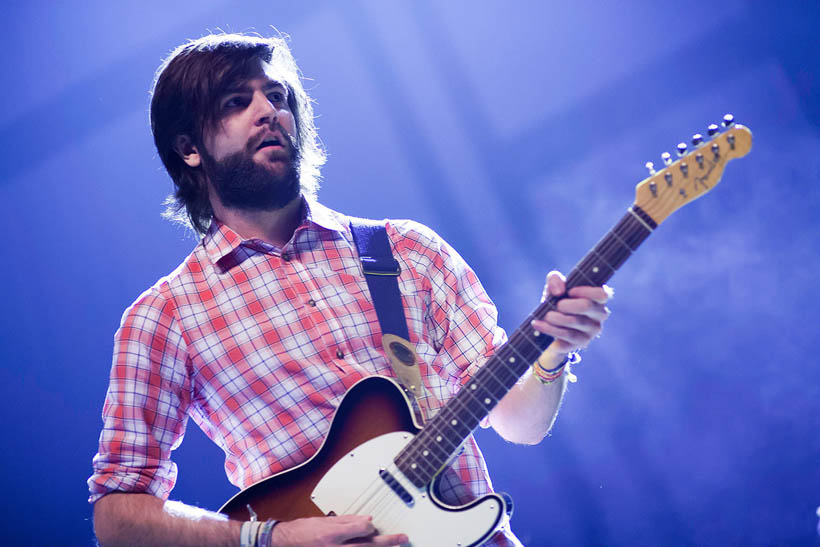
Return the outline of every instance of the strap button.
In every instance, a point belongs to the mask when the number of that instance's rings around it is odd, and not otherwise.
[[[341,349],[337,349],[336,352],[336,356],[339,360],[340,359],[344,358],[344,354]]]
[[[316,304],[315,300],[311,299],[309,299],[307,303],[311,306],[314,307],[316,306]]]

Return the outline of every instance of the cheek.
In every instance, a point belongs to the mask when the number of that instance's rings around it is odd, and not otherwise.
[[[282,111],[279,115],[278,121],[281,126],[292,136],[290,137],[296,138],[296,132],[295,121],[294,117],[292,113],[288,111]]]
[[[226,129],[214,136],[205,143],[212,157],[216,160],[220,160],[229,155],[244,150],[247,144],[247,139],[239,136]]]

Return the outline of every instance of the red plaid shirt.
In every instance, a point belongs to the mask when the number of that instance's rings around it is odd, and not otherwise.
[[[94,474],[88,479],[91,503],[111,491],[144,492],[166,499],[175,483],[178,469],[169,456],[183,438],[188,416],[226,453],[225,468],[230,482],[241,488],[301,463],[315,454],[328,430],[334,412],[346,390],[362,377],[375,374],[395,376],[381,346],[381,333],[349,227],[349,218],[317,203],[305,201],[303,221],[290,241],[281,249],[257,239],[244,240],[228,227],[215,221],[198,246],[177,269],[140,296],[125,312],[116,337],[110,384],[104,406],[99,451],[93,461]],[[427,394],[420,404],[436,412],[506,338],[497,324],[497,312],[472,270],[437,234],[415,221],[388,221],[387,231],[402,272],[399,280],[411,341],[416,346]],[[464,486],[445,480],[442,495],[458,502],[489,492],[491,485],[483,457],[471,435],[453,467]]]

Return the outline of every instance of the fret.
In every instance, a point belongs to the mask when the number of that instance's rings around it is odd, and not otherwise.
[[[505,387],[511,378],[513,383],[517,380],[518,376],[511,370],[505,366],[505,362],[501,359],[495,356],[487,361],[482,369],[487,371],[486,374],[490,374],[497,382]]]
[[[581,276],[591,285],[597,285],[596,281],[588,276],[583,270],[578,269],[574,269],[567,278],[567,286],[568,288],[581,285],[581,284],[577,282],[577,277]],[[570,286],[570,281],[572,283]]]
[[[480,400],[474,398],[471,394],[468,393],[463,397],[455,400],[458,406],[468,413],[469,420],[475,420],[475,425],[477,425],[483,418],[486,413],[485,408],[486,405],[482,405]],[[462,402],[462,398],[467,400]]]
[[[610,240],[614,242],[616,240],[622,244],[622,248],[628,250],[627,254],[621,256],[616,258],[613,252],[611,256],[617,260],[613,260],[614,263],[612,267],[614,272],[626,259],[633,251],[632,247],[617,234],[617,233],[613,231],[609,233],[614,237]]]
[[[530,364],[528,357],[537,351],[531,348],[531,351],[526,353],[511,339],[505,346],[500,349],[495,358],[498,367],[503,367],[508,374],[516,379],[520,376],[525,368]],[[517,341],[518,337],[515,331],[513,336]]]
[[[434,476],[448,456],[447,451],[443,451],[440,457],[430,457],[428,448],[420,448],[408,454],[408,456],[402,463],[396,462],[398,467],[404,472],[408,469],[412,470],[422,475]],[[421,456],[426,449],[428,452],[428,456]]]
[[[629,236],[629,240],[633,250],[637,249],[640,244],[652,233],[652,230],[647,228],[647,222],[640,221],[642,217],[645,221],[652,221],[648,215],[642,216],[637,213],[641,210],[635,207],[632,213],[628,213],[624,218],[623,224],[623,228]],[[616,230],[620,227],[616,225]]]
[[[612,273],[616,272],[617,267],[610,264],[604,255],[596,250],[594,247],[590,252],[591,255],[595,254],[594,255],[599,258],[605,267]],[[594,273],[598,273],[598,270],[595,269],[601,267],[597,265],[589,269]]]
[[[576,269],[582,271],[588,279],[597,279],[602,268],[609,271],[603,273],[603,277],[607,278],[614,273],[615,269],[607,260],[603,260],[599,261],[594,258],[600,254],[590,252],[576,267]],[[602,248],[601,252],[604,252]]]

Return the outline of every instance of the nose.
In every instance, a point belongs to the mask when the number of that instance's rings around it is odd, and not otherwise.
[[[275,125],[278,119],[278,111],[275,106],[264,93],[258,92],[254,95],[253,100],[255,104],[256,124],[259,125]]]

